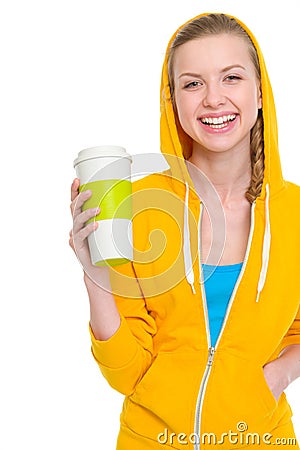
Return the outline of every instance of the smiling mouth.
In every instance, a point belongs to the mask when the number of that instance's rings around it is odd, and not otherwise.
[[[228,115],[217,117],[204,117],[197,119],[199,120],[205,125],[209,127],[214,129],[218,129],[225,128],[229,123],[233,122],[236,118],[236,114],[230,114],[232,115]]]

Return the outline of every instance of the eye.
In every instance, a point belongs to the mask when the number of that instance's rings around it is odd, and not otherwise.
[[[228,75],[227,77],[226,75],[225,81],[229,81],[229,82],[241,80],[241,77],[237,75]]]
[[[185,85],[184,84],[184,89],[191,89],[196,88],[202,85],[203,84],[199,81],[194,81],[190,82]]]

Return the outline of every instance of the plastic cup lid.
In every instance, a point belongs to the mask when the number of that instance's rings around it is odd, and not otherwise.
[[[125,148],[118,146],[108,145],[102,146],[93,147],[81,150],[78,154],[77,158],[73,162],[74,167],[83,161],[90,159],[105,157],[122,158],[127,158],[132,160],[131,156],[126,152]]]

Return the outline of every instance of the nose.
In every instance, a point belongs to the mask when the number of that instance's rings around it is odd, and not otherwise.
[[[221,106],[224,105],[225,101],[225,96],[222,87],[215,83],[210,83],[206,85],[206,88],[203,100],[203,105],[206,107],[212,107],[210,108],[216,109]]]

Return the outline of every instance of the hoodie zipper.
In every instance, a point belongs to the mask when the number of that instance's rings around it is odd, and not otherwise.
[[[245,257],[241,270],[228,304],[223,322],[215,346],[211,346],[211,340],[209,322],[207,304],[203,276],[203,272],[200,260],[199,260],[201,292],[204,305],[204,310],[208,347],[208,354],[206,366],[199,389],[196,407],[194,427],[194,434],[196,437],[196,441],[194,445],[194,450],[200,450],[201,444],[200,445],[201,439],[201,417],[205,393],[209,377],[212,367],[215,353],[222,335],[225,328],[238,287],[243,276],[248,259],[252,242],[254,227],[254,214],[256,202],[251,205],[251,222]],[[203,210],[203,207],[201,203],[201,209],[198,226],[199,234],[199,251],[201,248],[201,226]]]

